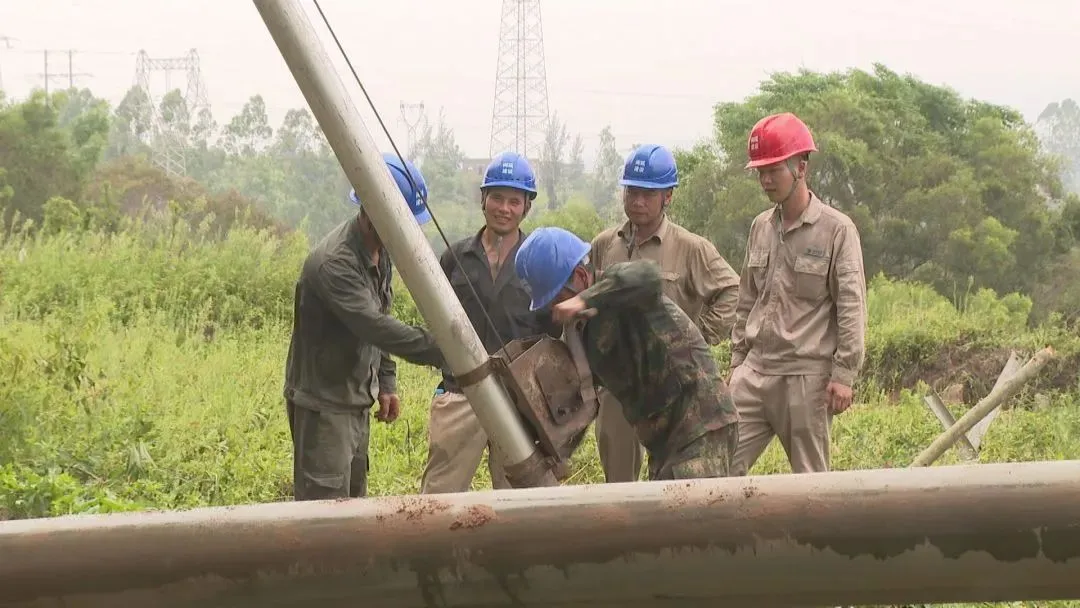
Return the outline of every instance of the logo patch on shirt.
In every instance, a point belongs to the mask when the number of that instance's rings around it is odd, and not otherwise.
[[[826,252],[824,248],[816,247],[807,247],[804,254],[814,257],[822,258],[826,257]]]

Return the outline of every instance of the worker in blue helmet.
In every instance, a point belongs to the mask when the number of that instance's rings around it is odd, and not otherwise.
[[[592,241],[592,258],[597,270],[602,273],[613,264],[642,259],[656,262],[661,270],[663,292],[697,325],[707,343],[714,345],[730,338],[738,297],[739,276],[710,241],[678,225],[668,215],[674,191],[679,182],[678,167],[673,153],[663,145],[645,144],[635,148],[626,158],[620,182],[623,188],[623,207],[627,220],[622,224],[603,231]],[[639,478],[644,453],[636,434],[610,391],[600,390],[598,394],[600,406],[595,431],[600,459],[607,482],[631,482]]]
[[[661,480],[729,476],[738,438],[738,414],[709,347],[696,323],[664,293],[662,269],[655,261],[642,259],[612,264],[598,277],[590,258],[591,246],[562,228],[543,227],[528,236],[514,259],[517,272],[532,290],[531,310],[552,306],[553,319],[581,337],[595,385],[612,394],[649,456],[648,479]]]
[[[396,366],[391,354],[416,364],[442,368],[447,363],[429,331],[405,324],[390,315],[392,264],[372,223],[361,204],[359,213],[338,225],[313,248],[304,263],[295,290],[293,331],[286,364],[284,393],[294,450],[294,500],[315,500],[366,496],[370,410],[376,408],[376,418],[388,423],[395,421],[401,408],[396,385]],[[383,155],[389,171],[417,222],[429,221],[426,184],[418,169],[410,162],[403,162],[395,155]],[[354,191],[349,198],[360,206]]]
[[[426,182],[419,170],[410,160],[403,160],[396,154],[384,153],[383,158],[386,163],[390,173],[398,187],[408,206],[419,224],[423,225],[430,221],[431,216],[427,207],[428,193]],[[364,209],[355,189],[350,189],[349,200]],[[412,177],[411,183],[408,176]]]
[[[552,319],[549,310],[531,311],[529,290],[516,274],[513,259],[527,233],[520,228],[537,194],[536,178],[528,159],[514,152],[505,152],[495,157],[487,167],[480,189],[480,208],[485,222],[477,232],[450,245],[439,259],[444,272],[488,353],[492,354],[503,346],[502,342],[545,333],[558,338],[561,328]],[[428,428],[429,450],[420,485],[422,495],[468,491],[486,449],[491,482],[494,490],[513,487],[503,467],[503,457],[489,440],[460,385],[449,370],[445,370],[432,398]]]

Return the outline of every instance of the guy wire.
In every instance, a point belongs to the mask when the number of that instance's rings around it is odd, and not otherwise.
[[[315,6],[359,87],[363,93],[379,124],[401,162],[406,167],[405,160],[395,143],[375,105],[362,82],[322,8],[317,0],[313,0]],[[501,350],[509,363],[511,357],[506,349],[506,343],[491,318],[468,274],[463,270],[467,284],[491,329],[499,340]],[[424,196],[423,201],[430,214],[437,230],[457,266],[463,269],[461,263],[437,220],[434,210]],[[405,170],[405,175],[413,189],[419,196],[419,190],[409,171]]]

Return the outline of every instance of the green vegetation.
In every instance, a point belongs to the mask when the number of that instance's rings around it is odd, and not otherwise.
[[[266,231],[238,227],[218,242],[178,224],[156,230],[134,223],[120,232],[62,231],[51,234],[12,231],[0,246],[0,369],[4,370],[0,388],[0,506],[9,518],[142,508],[166,509],[288,500],[291,490],[291,450],[280,391],[291,316],[291,286],[307,247],[303,236],[278,237]],[[953,382],[967,383],[972,403],[989,389],[1010,347],[1028,351],[1050,342],[1064,355],[1017,403],[994,423],[981,458],[985,461],[1080,458],[1080,386],[1077,379],[1080,339],[1052,326],[1025,329],[1029,301],[1020,295],[1000,298],[985,290],[969,298],[962,313],[928,287],[876,278],[872,283],[868,372],[855,409],[836,420],[835,460],[838,468],[905,466],[941,429],[918,399],[919,381],[930,381],[940,389]],[[426,450],[426,409],[437,380],[434,372],[402,363],[400,383],[405,412],[393,426],[376,425],[372,442],[372,494],[416,493]],[[592,441],[579,452],[572,483],[599,482],[602,476]],[[775,444],[755,469],[764,473],[788,470],[781,450]],[[420,322],[406,291],[399,285],[398,316]],[[1044,409],[1031,408],[1037,390]],[[476,487],[489,484],[482,469]],[[728,352],[718,348],[717,357],[726,362]]]
[[[291,320],[293,282],[310,242],[356,210],[343,202],[349,185],[307,110],[292,110],[275,134],[258,95],[220,131],[209,113],[189,117],[178,91],[161,101],[168,128],[183,141],[188,177],[168,177],[148,159],[148,106],[134,89],[114,111],[83,89],[0,102],[0,508],[0,519],[290,500],[291,450],[280,389]],[[1054,157],[1044,154],[1031,128],[1013,110],[961,99],[950,91],[879,69],[872,73],[777,75],[746,102],[717,105],[715,136],[679,156],[683,180],[672,211],[683,225],[707,236],[739,268],[749,222],[765,205],[756,184],[741,168],[746,133],[757,118],[771,111],[795,110],[812,125],[821,153],[814,158],[810,179],[819,194],[854,216],[863,233],[870,284],[868,359],[853,409],[835,420],[833,461],[838,469],[906,466],[942,429],[920,400],[924,390],[961,386],[957,415],[988,392],[1012,348],[1023,357],[1049,343],[1061,354],[997,419],[985,440],[980,462],[1080,458],[1080,199],[1064,191],[1058,161],[1068,154],[1076,103],[1053,104],[1046,113]],[[622,218],[615,185],[623,154],[605,128],[597,165],[586,172],[579,137],[569,137],[557,119],[539,165],[543,190],[525,227],[556,223],[588,238]],[[371,494],[415,493],[426,454],[427,408],[437,379],[434,371],[398,363],[404,414],[394,425],[373,425]],[[430,186],[435,213],[448,239],[462,238],[480,227],[476,176],[442,121],[426,127],[415,151]],[[602,476],[591,435],[577,455],[570,484],[599,482]],[[408,323],[423,323],[400,280],[393,312]],[[753,472],[787,472],[783,451],[774,442]],[[441,236],[429,226],[432,247],[441,252]],[[474,487],[490,486],[483,465]],[[715,354],[725,366],[729,355],[723,345]],[[952,450],[940,462],[959,461]]]

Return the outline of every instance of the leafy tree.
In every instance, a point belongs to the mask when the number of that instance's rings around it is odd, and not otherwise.
[[[453,130],[446,124],[444,112],[440,109],[437,125],[433,125],[425,119],[415,147],[421,169],[427,183],[431,200],[435,202],[455,201],[460,202],[477,200],[478,194],[468,189],[462,179],[461,167],[466,157],[456,142]]]
[[[223,130],[222,135],[222,145],[228,154],[240,156],[253,156],[264,149],[270,142],[273,134],[266,111],[265,103],[261,95],[254,95],[245,104],[240,113],[233,117]]]
[[[1062,101],[1050,103],[1039,116],[1035,126],[1046,149],[1052,154],[1056,155],[1060,163],[1063,182],[1072,192],[1080,193],[1080,106],[1072,99],[1066,99]]]
[[[48,99],[43,91],[36,91],[24,102],[3,107],[0,111],[0,168],[4,169],[0,187],[9,214],[16,211],[22,216],[40,223],[46,201],[55,196],[74,199],[99,160],[106,144],[109,127],[107,107],[97,102],[83,104],[81,113],[76,113],[66,92],[53,93]],[[66,128],[60,124],[61,114],[67,122]],[[89,98],[79,97],[83,102]]]
[[[618,152],[610,126],[605,126],[601,131],[599,137],[599,149],[593,176],[592,201],[599,211],[603,211],[615,202],[619,176],[623,162],[622,155]]]
[[[566,178],[568,186],[573,190],[579,190],[585,188],[584,178],[586,170],[584,160],[584,147],[583,140],[580,134],[576,134],[572,142],[566,169]]]
[[[564,169],[566,148],[568,137],[566,126],[559,118],[557,112],[552,114],[545,132],[545,137],[541,156],[539,177],[541,184],[547,195],[549,209],[553,210],[559,207],[566,184],[566,173]]]
[[[777,74],[761,85],[759,93],[741,102],[718,103],[715,109],[715,151],[706,146],[682,154],[685,185],[676,191],[676,209],[689,228],[709,235],[725,255],[740,260],[751,218],[768,204],[751,174],[743,169],[747,134],[756,121],[769,114],[791,110],[811,127],[819,152],[811,157],[810,186],[824,201],[851,215],[862,234],[868,276],[881,272],[896,277],[924,277],[948,295],[968,281],[1003,292],[1029,289],[1045,276],[1047,263],[1068,249],[1072,241],[1056,225],[1061,185],[1052,162],[1041,152],[1034,132],[1013,109],[962,98],[953,91],[899,75],[878,64],[872,72],[853,70],[823,74],[807,71]]]

